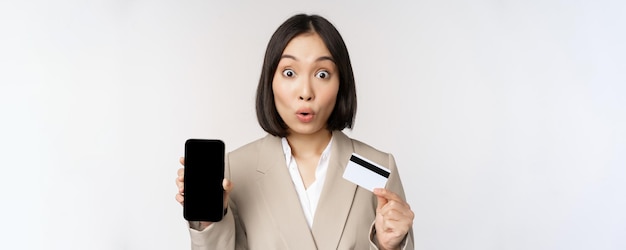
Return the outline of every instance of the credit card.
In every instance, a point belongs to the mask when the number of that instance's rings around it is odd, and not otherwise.
[[[355,153],[353,153],[343,175],[343,178],[361,187],[373,192],[374,188],[385,188],[386,183],[388,178],[390,174],[390,170],[359,155]]]

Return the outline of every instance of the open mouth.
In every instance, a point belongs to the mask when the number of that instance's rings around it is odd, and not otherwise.
[[[297,117],[299,120],[300,121],[306,123],[310,122],[313,120],[314,114],[311,109],[305,109],[303,110],[299,110],[297,113]]]

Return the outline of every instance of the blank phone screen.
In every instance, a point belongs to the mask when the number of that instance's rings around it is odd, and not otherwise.
[[[185,219],[189,221],[220,221],[223,216],[223,191],[222,182],[224,178],[224,153],[225,149],[223,141],[217,140],[194,139],[190,139],[185,142],[184,191],[184,210],[183,214]]]

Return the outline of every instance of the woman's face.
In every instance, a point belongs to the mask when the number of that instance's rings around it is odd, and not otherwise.
[[[290,41],[284,50],[275,73],[272,86],[277,110],[280,116],[287,125],[289,134],[302,134],[311,135],[319,133],[325,133],[327,121],[335,106],[339,85],[339,73],[331,55],[320,36],[316,33],[306,33],[297,36]]]

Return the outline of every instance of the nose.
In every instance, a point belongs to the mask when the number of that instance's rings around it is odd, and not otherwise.
[[[312,87],[311,82],[308,78],[303,78],[300,85],[300,92],[298,98],[299,100],[306,101],[312,101],[314,98],[314,92]]]

